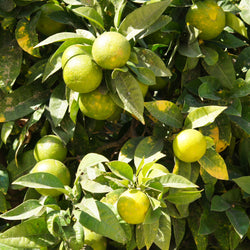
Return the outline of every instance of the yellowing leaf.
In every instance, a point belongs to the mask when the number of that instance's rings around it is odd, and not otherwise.
[[[37,57],[41,57],[40,54],[39,49],[34,47],[38,42],[38,37],[36,33],[35,27],[35,21],[34,19],[29,22],[27,19],[23,18],[18,23],[15,32],[16,39],[20,47],[25,51],[31,55]]]
[[[168,125],[176,128],[180,128],[182,127],[183,117],[177,105],[169,101],[163,100],[158,100],[160,101],[145,102],[144,106],[145,106],[147,110],[151,113],[151,115],[161,122],[162,122]]]
[[[198,161],[203,168],[212,176],[218,179],[227,180],[229,179],[227,168],[223,158],[215,151],[213,149],[209,148],[206,152],[204,156]]]

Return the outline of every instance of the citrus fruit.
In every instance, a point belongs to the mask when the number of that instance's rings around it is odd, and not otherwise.
[[[101,66],[102,68],[107,69],[112,69],[124,66],[130,57],[131,49],[130,45],[127,39],[121,34],[117,32],[104,32],[104,33],[97,37],[93,43],[92,52],[93,57],[97,64]]]
[[[91,118],[98,120],[105,120],[111,116],[116,111],[117,107],[117,106],[112,99],[107,91],[101,91],[103,90],[99,88],[89,93],[83,93],[79,95],[79,107],[83,114]]]
[[[50,18],[50,15],[53,15],[53,13],[63,11],[63,8],[56,4],[52,3],[47,3],[43,5],[42,5],[40,9],[41,9],[41,14],[40,16],[36,27],[38,31],[47,36],[49,36],[59,32],[61,32],[65,29],[66,25],[62,23],[60,23]]]
[[[92,91],[97,88],[100,84],[102,80],[102,69],[94,62],[90,56],[86,55],[76,55],[67,61],[66,65],[64,65],[63,72],[63,78],[65,83],[68,87],[69,88],[77,92],[82,93],[87,93]]]
[[[47,135],[38,140],[38,141],[35,146],[34,151],[34,156],[37,161],[39,161],[47,159],[55,159],[60,161],[64,161],[66,157],[67,153],[67,149],[63,142],[58,136],[54,135]]]
[[[119,214],[123,220],[130,224],[138,224],[143,223],[147,212],[150,206],[150,202],[146,194],[139,190],[135,189],[129,189],[120,195],[120,196],[117,202],[117,209]]]
[[[186,18],[186,22],[200,30],[199,38],[203,39],[204,40],[209,40],[214,38],[218,36],[223,30],[226,24],[226,19],[225,14],[223,10],[220,6],[218,6],[216,2],[212,0],[208,0],[204,1],[200,1],[191,6],[187,13]]]
[[[98,234],[84,227],[84,243],[89,246],[94,250],[105,250],[107,247],[107,239],[101,235]]]
[[[34,167],[31,171],[31,173],[35,173],[42,172],[49,173],[55,176],[65,185],[69,185],[70,183],[70,179],[71,179],[69,170],[68,169],[62,162],[54,159],[44,159],[46,160],[39,161]],[[57,196],[61,194],[61,192],[57,190],[46,189],[40,188],[36,188],[36,189],[41,195],[48,196]]]
[[[86,46],[85,46],[81,44],[76,44],[72,45],[66,48],[64,52],[63,52],[61,64],[63,69],[68,60],[77,55],[85,54],[87,53],[86,50]]]
[[[193,162],[197,161],[205,154],[206,150],[206,140],[202,133],[194,129],[188,129],[181,131],[175,138],[173,142],[173,150],[176,157],[185,162]]]
[[[159,90],[164,88],[164,86],[165,88],[168,82],[167,78],[160,77],[156,77],[156,84],[152,85],[149,86],[149,89],[152,90]]]
[[[139,174],[138,175],[138,184],[140,185],[142,182],[143,177],[152,178],[159,176],[159,174],[169,173],[168,169],[163,165],[158,163],[154,163],[153,165],[149,164],[144,165]]]

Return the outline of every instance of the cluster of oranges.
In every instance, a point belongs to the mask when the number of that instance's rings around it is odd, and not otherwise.
[[[91,118],[98,120],[105,120],[112,116],[118,108],[112,98],[109,94],[106,87],[101,85],[103,77],[103,70],[112,70],[124,66],[130,57],[131,49],[129,41],[120,33],[111,31],[109,32],[105,32],[96,38],[94,42],[90,53],[86,50],[86,46],[79,44],[75,44],[68,47],[64,52],[62,56],[63,79],[67,87],[79,93],[79,107],[83,114]]]

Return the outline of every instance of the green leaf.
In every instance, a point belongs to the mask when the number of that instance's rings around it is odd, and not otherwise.
[[[36,161],[33,154],[33,150],[28,150],[30,151],[22,152],[24,153],[18,155],[17,161],[17,165],[15,159],[14,159],[8,164],[7,169],[9,173],[10,179],[11,182],[15,181],[18,178],[26,174],[33,168],[36,163]]]
[[[82,7],[71,8],[72,11],[78,15],[87,19],[92,23],[96,24],[98,27],[103,29],[104,31],[104,25],[103,20],[102,18],[94,8],[86,6]]]
[[[127,64],[127,65],[136,75],[137,80],[142,83],[148,85],[154,85],[156,84],[156,80],[155,75],[153,71],[147,68],[143,67],[136,67],[136,65],[128,61]]]
[[[250,134],[249,120],[247,120],[244,118],[238,116],[230,115],[229,118],[230,116],[230,120],[234,122],[237,126],[243,130],[248,134]],[[1,120],[1,116],[0,118]]]
[[[250,9],[249,0],[241,0],[238,6],[239,10],[240,8],[240,13],[239,13],[241,17],[244,21],[245,22],[249,25],[250,25]]]
[[[4,244],[8,246],[16,247],[21,248],[40,248],[49,246],[54,244],[58,241],[48,232],[47,225],[44,217],[38,217],[40,218],[35,218],[27,220],[23,222],[22,223],[12,227],[1,234],[0,235],[0,244]]]
[[[190,180],[191,176],[191,174],[192,168],[191,163],[187,163],[182,161],[175,157],[174,162],[175,160],[175,164],[173,169],[172,172],[173,173],[177,175],[180,175],[184,177],[189,180]]]
[[[233,29],[233,30],[237,32],[241,35],[247,38],[248,38],[247,30],[245,25],[243,21],[235,15],[233,13],[229,12],[225,12],[226,14],[226,25]]]
[[[92,198],[84,198],[81,203],[76,206],[81,210],[76,210],[73,212],[76,218],[82,225],[90,230],[95,232],[98,234],[102,235],[120,243],[124,243],[128,240],[125,233],[116,216],[112,210],[106,204]]]
[[[213,49],[204,45],[201,45],[200,47],[203,55],[206,57],[204,57],[204,61],[205,61],[207,65],[215,65],[213,64],[217,63],[218,59],[219,59],[219,55],[216,50]]]
[[[4,144],[5,143],[6,145],[7,141],[7,140],[9,136],[10,135],[12,130],[14,126],[14,122],[5,122],[2,127],[1,132],[1,138]]]
[[[119,30],[119,32],[126,36],[128,40],[132,39],[145,30],[155,22],[157,21],[168,6],[170,5],[171,1],[167,0],[162,1],[148,4],[135,9],[135,10],[130,13],[125,17],[120,25]]]
[[[80,183],[82,188],[87,191],[93,193],[107,193],[112,191],[113,189],[109,186],[105,184],[103,184],[93,180],[89,180],[88,178],[84,177],[82,177]]]
[[[150,249],[157,235],[159,226],[159,220],[156,220],[154,223],[146,224],[145,223],[141,225],[143,232],[145,245],[147,249]]]
[[[187,217],[188,225],[192,233],[197,250],[206,250],[208,245],[208,239],[206,235],[200,235],[199,232],[199,227],[200,221],[202,214],[202,210],[200,206],[196,203],[192,203],[192,207],[191,205],[189,209],[190,211],[190,215]]]
[[[210,212],[209,209],[204,209],[204,211],[201,216],[200,224],[198,233],[201,235],[208,235],[212,233],[216,230],[218,226],[217,222],[219,215],[218,213]]]
[[[65,96],[65,84],[63,83],[61,83],[54,89],[51,95],[49,103],[49,108],[50,114],[56,128],[59,125],[63,118],[66,112],[68,107],[68,103]]]
[[[199,87],[198,89],[198,93],[200,97],[212,100],[220,100],[221,98],[218,94],[221,87],[220,83],[219,85],[217,79],[211,76],[205,76],[203,77],[199,77],[199,80],[203,82],[202,83]]]
[[[198,161],[201,166],[202,167],[212,176],[218,179],[224,180],[228,180],[229,178],[228,174],[227,167],[223,158],[214,150],[210,148],[209,147],[206,151],[205,155]]]
[[[114,25],[117,30],[118,30],[118,28],[120,24],[122,16],[123,11],[127,3],[127,1],[125,0],[111,0],[111,1],[114,6],[115,10],[114,21]]]
[[[20,177],[12,183],[16,185],[20,185],[26,187],[35,188],[50,189],[54,189],[66,194],[70,193],[65,189],[63,184],[62,183],[59,178],[56,177],[56,176],[49,173],[43,172],[39,172],[35,173],[30,173],[26,175]]]
[[[8,207],[8,206],[5,196],[1,191],[0,193],[0,213],[3,213],[7,211]],[[1,248],[1,242],[0,244],[0,250]]]
[[[186,129],[191,128],[196,128],[208,125],[213,122],[214,122],[215,118],[224,111],[228,107],[218,106],[214,106],[210,105],[212,106],[206,106],[198,108],[193,109],[187,116],[184,123],[184,126]]]
[[[235,35],[225,31],[223,31],[219,36],[217,39],[216,43],[224,48],[238,48],[246,45],[246,42],[236,37]]]
[[[35,46],[35,48],[47,45],[52,43],[59,42],[67,41],[73,39],[77,39],[77,42],[79,38],[83,40],[81,41],[87,44],[92,44],[95,38],[91,32],[87,31],[81,31],[81,33],[80,34],[71,32],[63,32],[55,34],[47,38]]]
[[[155,76],[158,77],[168,77],[172,76],[172,73],[171,72],[166,66],[162,59],[157,54],[152,51],[148,49],[142,48],[134,48],[139,61],[137,66],[139,66],[147,68],[154,72]]]
[[[170,202],[179,205],[184,204],[188,204],[200,198],[201,196],[200,192],[201,193],[202,191],[197,190],[189,191],[181,190],[176,191],[178,192],[169,193],[167,197],[165,198]]]
[[[18,206],[12,209],[5,213],[0,215],[1,218],[8,220],[24,220],[36,215],[40,212],[43,207],[39,202],[38,200],[34,200],[30,199],[32,200],[28,200],[22,203]]]
[[[116,77],[112,81],[115,87],[117,93],[124,106],[124,109],[135,116],[143,125],[145,123],[143,115],[144,109],[144,99],[140,88],[138,82],[133,76],[130,72],[125,72],[117,71]]]
[[[198,186],[187,179],[179,175],[174,174],[170,173],[166,173],[166,174],[160,177],[153,178],[146,183],[146,186],[149,186],[155,182],[157,182],[161,183],[163,187],[178,188],[197,188]]]
[[[88,153],[88,154],[84,156],[79,165],[77,171],[76,175],[76,179],[89,167],[94,166],[100,163],[105,162],[109,162],[109,160],[105,157],[102,155],[95,153]]]
[[[9,176],[7,171],[3,170],[0,169],[0,192],[1,192],[6,195],[9,187]]]
[[[145,104],[144,104],[146,108],[150,113],[151,115],[161,122],[162,122],[167,125],[177,128],[181,128],[183,124],[183,115],[182,115],[180,110],[177,105],[169,101],[165,100],[161,100],[157,101],[145,102]]]
[[[23,18],[18,21],[15,32],[16,39],[20,47],[26,52],[35,57],[36,57],[40,58],[41,56],[38,48],[34,48],[34,47],[38,42],[38,36],[36,32],[36,26],[39,15],[37,15],[29,21],[27,19]]]
[[[199,58],[203,56],[199,45],[198,39],[197,39],[200,32],[199,30],[194,27],[190,25],[187,25],[188,32],[189,34],[187,38],[187,35],[185,41],[181,41],[183,42],[178,46],[178,51],[182,56],[189,57],[193,59],[195,58]]]
[[[187,220],[183,219],[172,218],[171,220],[173,228],[173,231],[176,245],[177,249],[180,245],[182,241],[185,234],[186,228],[185,230],[186,226],[186,221]]]
[[[22,86],[12,92],[0,100],[0,123],[3,122],[12,121],[23,117],[33,112],[42,104],[48,100],[50,91],[46,87],[36,83],[26,86]]]
[[[10,33],[1,31],[0,53],[0,88],[3,92],[7,93],[11,90],[11,86],[14,84],[16,79],[20,73],[21,69],[22,61],[22,54],[23,56],[22,50],[18,45],[15,39],[14,40]]]
[[[133,170],[129,164],[124,162],[118,161],[111,161],[113,162],[109,162],[107,165],[112,172],[117,176],[123,179],[125,178],[126,179],[132,182],[133,182]]]
[[[241,97],[248,96],[250,93],[250,82],[244,81],[244,80],[240,78],[236,80],[234,84],[233,89],[229,92],[231,92],[231,97],[235,98],[237,97]],[[247,78],[247,75],[246,76]]]
[[[225,52],[217,48],[216,50],[219,55],[219,59],[216,63],[212,65],[208,65],[205,61],[202,61],[202,64],[205,70],[212,76],[216,78],[221,82],[219,83],[225,87],[225,88],[230,89],[233,87],[233,83],[236,79],[234,67],[232,62],[232,58]]]
[[[124,162],[128,163],[134,158],[134,154],[137,146],[139,143],[143,138],[144,137],[139,136],[137,137],[131,138],[126,141],[121,148],[121,149],[118,156],[118,160]]]
[[[231,204],[226,201],[223,197],[216,195],[212,198],[211,203],[211,211],[223,212],[227,210],[231,207]]]
[[[139,166],[142,160],[144,160],[144,164],[151,162],[157,161],[158,160],[165,156],[161,151],[163,148],[163,140],[153,136],[150,136],[146,137],[140,141],[136,148],[134,158],[134,163],[137,169],[138,169]]]
[[[243,191],[249,194],[250,194],[250,176],[243,176],[241,177],[232,179]]]
[[[245,234],[247,233],[249,226],[249,218],[244,209],[240,207],[236,207],[234,208],[232,207],[226,211],[226,214],[234,228],[240,237],[242,239]]]
[[[171,237],[171,219],[169,215],[165,211],[161,211],[162,214],[159,220],[159,225],[156,237],[154,241],[155,244],[161,249],[169,249]]]

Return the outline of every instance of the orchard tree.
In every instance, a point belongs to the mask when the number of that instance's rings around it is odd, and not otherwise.
[[[249,246],[250,234],[249,220],[250,202],[249,132],[250,54],[249,44],[250,10],[250,0],[105,0],[101,1],[95,0],[1,0],[0,5],[0,131],[0,249],[137,249],[245,249]]]

